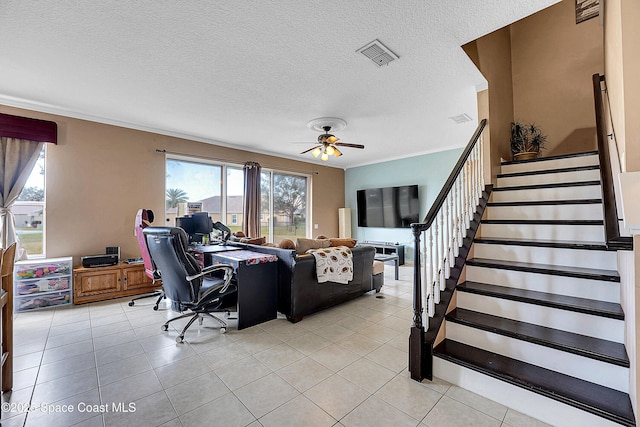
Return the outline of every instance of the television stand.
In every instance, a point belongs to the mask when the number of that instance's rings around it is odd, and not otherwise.
[[[362,245],[371,246],[376,249],[376,253],[383,254],[397,254],[398,260],[399,265],[405,265],[405,253],[404,255],[405,246],[397,243],[386,242],[370,241],[361,241],[360,244]]]

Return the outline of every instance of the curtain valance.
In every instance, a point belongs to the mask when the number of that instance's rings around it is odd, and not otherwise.
[[[0,113],[0,137],[14,138],[31,141],[52,143],[57,144],[57,125],[55,122],[23,117]]]

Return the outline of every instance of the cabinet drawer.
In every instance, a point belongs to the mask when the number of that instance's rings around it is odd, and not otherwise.
[[[75,276],[74,297],[79,298],[108,293],[117,292],[122,289],[122,283],[119,270],[113,270],[111,271],[83,272],[82,274],[76,274]]]

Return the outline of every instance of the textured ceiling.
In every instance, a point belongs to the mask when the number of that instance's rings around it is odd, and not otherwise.
[[[557,2],[553,0],[277,0],[233,1],[103,0],[99,2],[1,0],[0,5],[0,104],[60,114],[172,135],[307,161],[320,162],[302,151],[314,145],[295,142],[316,140],[318,133],[305,127],[310,119],[327,116],[343,118],[348,125],[336,135],[344,142],[365,144],[365,150],[345,148],[343,157],[330,159],[328,165],[342,168],[463,146],[477,125],[476,88],[487,84],[459,46]],[[355,51],[377,38],[400,57],[388,66],[378,67]],[[465,113],[474,120],[457,126],[449,117]]]

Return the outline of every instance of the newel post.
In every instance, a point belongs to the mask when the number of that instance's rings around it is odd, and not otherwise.
[[[423,305],[422,302],[421,277],[420,237],[421,231],[417,223],[411,225],[414,236],[414,286],[413,305],[414,315],[409,340],[409,370],[413,380],[420,381],[426,377],[431,377],[430,372],[427,371],[427,362],[431,364],[431,359],[424,354],[425,348],[425,333],[422,322]]]

